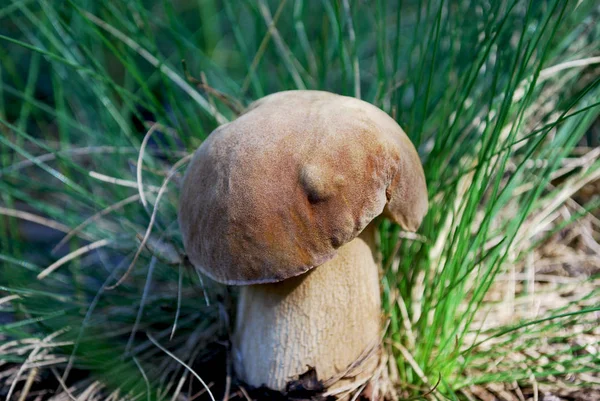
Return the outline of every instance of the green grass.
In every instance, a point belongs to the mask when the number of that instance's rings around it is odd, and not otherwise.
[[[598,208],[598,200],[584,205],[569,217],[555,217],[581,186],[599,177],[599,158],[569,168],[579,146],[595,146],[600,103],[598,6],[592,1],[325,1],[166,1],[62,2],[14,0],[0,7],[0,311],[10,319],[0,329],[0,368],[12,369],[37,355],[49,363],[36,372],[45,377],[59,376],[73,384],[77,395],[98,379],[106,395],[116,389],[158,399],[170,399],[186,370],[154,345],[145,332],[190,364],[208,354],[206,345],[227,335],[229,291],[176,264],[182,246],[176,222],[177,189],[184,166],[176,164],[220,124],[236,117],[236,107],[273,92],[299,88],[327,90],[368,100],[394,116],[418,148],[425,167],[431,207],[416,240],[404,238],[398,227],[386,222],[381,230],[384,311],[389,320],[385,344],[397,369],[397,381],[402,397],[464,398],[469,385],[499,382],[541,382],[574,373],[598,373],[599,357],[571,341],[584,330],[596,350],[599,337],[593,326],[600,307],[597,278],[582,281],[580,293],[566,305],[548,306],[543,313],[492,325],[482,319],[496,302],[489,299],[501,275],[519,268],[552,235]],[[155,256],[143,248],[126,281],[110,290],[132,262],[143,236],[149,232]],[[70,252],[84,252],[38,280],[42,271]],[[47,238],[32,236],[31,214],[43,219]],[[55,345],[38,349],[7,341],[33,339]],[[64,234],[86,222],[61,249],[53,250]],[[6,395],[15,375],[0,379],[0,395]],[[139,156],[144,137],[154,122],[160,124]],[[140,170],[147,203],[143,204],[137,187]],[[31,371],[22,372],[17,392]]]

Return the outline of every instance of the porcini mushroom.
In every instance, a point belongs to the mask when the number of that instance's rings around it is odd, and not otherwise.
[[[340,378],[353,363],[379,342],[381,326],[379,272],[374,253],[376,227],[372,221],[380,215],[390,218],[407,230],[416,231],[427,210],[427,193],[424,175],[416,149],[397,123],[383,111],[361,100],[320,91],[286,91],[267,96],[255,102],[237,119],[216,129],[197,150],[186,172],[180,198],[179,221],[188,258],[203,273],[221,283],[241,286],[233,343],[235,372],[240,379],[252,386],[263,386],[282,391],[288,382],[313,367],[320,379]],[[371,374],[376,364],[372,361],[364,363],[351,380]]]

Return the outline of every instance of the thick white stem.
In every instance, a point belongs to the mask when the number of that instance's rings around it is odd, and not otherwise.
[[[264,385],[275,390],[283,391],[287,382],[296,378],[311,366],[315,368],[319,379],[326,380],[344,371],[364,353],[379,343],[381,315],[378,267],[373,258],[373,231],[370,226],[361,236],[339,248],[335,258],[303,275],[279,283],[248,286],[241,289],[234,340],[234,367],[239,378],[252,386],[258,387]],[[358,376],[338,382],[333,387],[349,384],[347,380],[360,380],[370,375],[376,366],[377,358],[372,357],[360,367],[361,372]]]

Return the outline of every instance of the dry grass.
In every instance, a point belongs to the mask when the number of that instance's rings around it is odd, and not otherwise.
[[[575,177],[560,184],[561,193],[569,195],[567,201],[552,212],[544,208],[533,214],[522,228],[523,234],[519,243],[521,258],[512,262],[507,271],[499,276],[486,296],[486,307],[480,309],[473,326],[488,331],[551,315],[553,311],[559,310],[563,313],[575,312],[600,305],[600,207],[588,212],[576,222],[556,231],[561,226],[582,210],[584,205],[600,199],[600,180],[594,175],[580,181],[581,174],[575,173]],[[531,372],[530,378],[519,382],[473,385],[463,389],[462,393],[469,399],[487,401],[521,401],[600,400],[600,312],[596,312],[583,324],[566,325],[555,332],[544,334],[523,332],[508,342],[502,336],[486,342],[479,347],[479,352],[499,355],[498,360],[485,363],[486,372],[479,371],[475,368],[468,370],[474,375],[499,373],[508,369],[520,369]],[[560,375],[561,360],[570,360],[571,353],[578,353],[582,356],[580,363],[592,367],[595,372]],[[556,364],[556,374],[539,382],[535,379],[536,364]],[[573,166],[585,164],[598,159],[598,149],[582,149],[580,157],[571,160]]]

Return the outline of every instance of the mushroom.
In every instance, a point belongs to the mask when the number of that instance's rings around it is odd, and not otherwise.
[[[415,148],[397,123],[383,111],[365,101],[321,91],[286,91],[267,96],[253,103],[239,118],[216,129],[196,151],[185,175],[180,198],[179,222],[187,255],[192,264],[218,283],[241,286],[233,342],[234,370],[241,380],[254,387],[264,386],[284,392],[287,383],[313,367],[318,375],[334,388],[352,380],[367,380],[377,365],[373,350],[379,348],[381,325],[379,271],[375,256],[376,216],[384,215],[411,232],[417,229],[427,210],[427,192],[423,170]],[[362,359],[359,370],[355,364]]]

